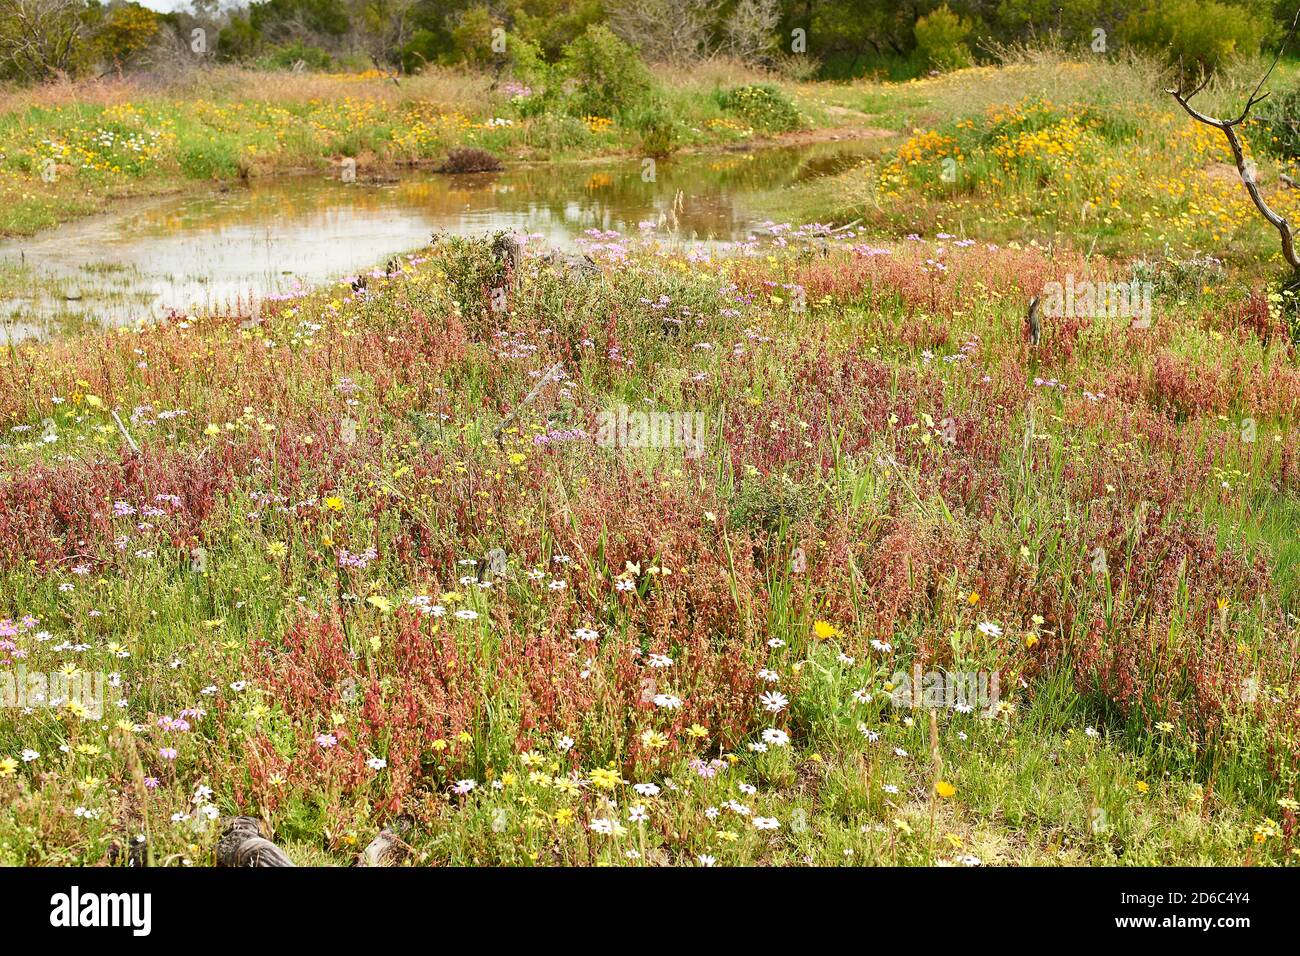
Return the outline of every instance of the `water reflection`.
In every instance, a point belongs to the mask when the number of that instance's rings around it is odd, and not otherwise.
[[[750,202],[757,195],[810,178],[832,174],[863,161],[865,146],[843,142],[751,152],[686,156],[656,161],[652,169],[640,160],[512,168],[500,173],[442,176],[423,172],[388,182],[346,184],[321,177],[268,180],[207,195],[140,202],[112,214],[84,219],[34,237],[0,244],[0,265],[23,263],[44,278],[0,305],[11,338],[56,332],[80,321],[127,324],[164,304],[183,308],[228,307],[236,302],[346,276],[423,245],[435,230],[474,235],[505,228],[542,235],[550,245],[567,245],[589,228],[635,234],[641,221],[655,220],[684,240],[730,240],[744,237],[757,219]]]

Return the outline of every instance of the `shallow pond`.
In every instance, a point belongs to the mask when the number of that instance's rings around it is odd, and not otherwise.
[[[684,241],[723,241],[744,238],[757,226],[756,197],[805,180],[835,173],[860,163],[868,153],[865,142],[845,141],[751,151],[687,155],[657,161],[651,171],[637,160],[511,167],[500,173],[446,176],[425,172],[405,174],[392,181],[347,183],[321,176],[272,179],[201,195],[140,201],[30,237],[0,242],[0,337],[13,339],[62,333],[85,322],[124,325],[164,309],[234,308],[263,296],[345,277],[426,244],[435,230],[470,235],[508,229],[540,235],[547,244],[565,246],[592,229],[635,235],[643,222],[655,221],[658,233]]]

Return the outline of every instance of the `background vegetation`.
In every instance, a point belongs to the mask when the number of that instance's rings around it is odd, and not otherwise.
[[[195,0],[189,10],[159,14],[128,0],[0,0],[0,78],[43,80],[59,74],[82,76],[123,70],[180,71],[206,58],[278,69],[357,69],[373,66],[409,75],[431,65],[460,65],[499,69],[509,60],[503,38],[528,46],[539,60],[552,65],[584,52],[573,44],[593,27],[606,27],[652,62],[685,63],[720,55],[809,77],[842,79],[870,75],[897,79],[994,60],[1007,45],[1049,41],[1096,53],[1124,48],[1145,50],[1188,65],[1212,67],[1229,57],[1253,54],[1277,42],[1294,11],[1287,0],[955,0],[723,0],[261,0],[230,6],[215,0]]]

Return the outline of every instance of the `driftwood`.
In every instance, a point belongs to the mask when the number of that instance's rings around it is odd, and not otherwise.
[[[400,819],[390,828],[384,828],[359,855],[354,865],[358,867],[380,867],[396,865],[411,848],[401,837],[410,830],[410,822]]]
[[[148,865],[148,845],[145,836],[141,835],[135,838],[127,839],[125,846],[116,840],[111,843],[108,849],[108,858],[111,865],[142,868]]]
[[[217,865],[224,867],[294,867],[295,865],[282,850],[263,835],[263,824],[255,817],[241,816],[229,819],[217,846]]]
[[[1297,253],[1294,234],[1288,221],[1269,206],[1262,196],[1253,169],[1247,162],[1237,130],[1249,117],[1252,109],[1270,94],[1260,91],[1276,66],[1284,50],[1300,24],[1300,9],[1272,64],[1251,93],[1242,112],[1234,119],[1222,120],[1203,113],[1192,107],[1189,101],[1205,88],[1209,81],[1208,75],[1192,90],[1186,91],[1181,87],[1166,90],[1194,120],[1220,130],[1228,141],[1239,173],[1254,204],[1262,216],[1277,229],[1281,237],[1283,256],[1293,270],[1300,273],[1300,257]]]
[[[494,548],[487,551],[481,574],[481,580],[486,581],[493,577],[505,577],[508,573],[508,558],[504,549]]]

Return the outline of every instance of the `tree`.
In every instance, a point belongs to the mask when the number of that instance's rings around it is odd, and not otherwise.
[[[1300,280],[1300,256],[1297,252],[1294,234],[1288,221],[1269,206],[1260,192],[1253,166],[1247,162],[1237,130],[1250,116],[1251,110],[1270,93],[1261,91],[1300,23],[1300,10],[1297,10],[1291,29],[1268,70],[1248,98],[1245,106],[1238,116],[1229,120],[1221,120],[1201,112],[1193,107],[1190,102],[1209,82],[1208,73],[1199,85],[1189,91],[1181,86],[1166,90],[1194,120],[1221,131],[1228,141],[1239,173],[1251,199],[1260,213],[1280,233],[1283,258],[1291,267],[1296,278]]]
[[[776,31],[780,20],[780,7],[777,0],[739,0],[723,27],[724,40],[723,49],[728,53],[747,62],[765,63],[771,60],[777,43]]]
[[[710,0],[613,0],[608,5],[609,27],[618,37],[637,48],[646,59],[654,62],[683,63],[708,55],[711,29],[714,19]]]
[[[0,71],[6,63],[20,77],[37,81],[72,72],[84,43],[86,31],[83,17],[85,6],[83,0],[0,0]]]
[[[158,37],[162,19],[158,14],[133,2],[117,4],[109,8],[104,21],[95,32],[94,43],[99,60],[118,67],[124,66],[152,45]]]
[[[635,50],[602,25],[591,26],[565,50],[562,67],[566,75],[575,80],[574,103],[581,113],[609,117],[613,117],[644,102],[652,88],[651,77]]]
[[[940,70],[956,69],[972,65],[972,57],[965,41],[974,29],[973,23],[956,15],[946,3],[930,14],[918,19],[914,28],[917,52],[928,67]]]
[[[1235,56],[1255,56],[1271,27],[1266,18],[1243,6],[1211,0],[1165,0],[1159,4],[1148,2],[1146,6],[1133,12],[1123,24],[1121,31],[1123,38],[1137,46],[1164,54],[1169,62],[1180,64],[1189,72],[1213,70]]]
[[[365,51],[374,64],[401,66],[401,51],[409,41],[413,32],[413,11],[416,0],[352,0],[350,21],[355,43]]]
[[[478,5],[467,10],[460,16],[459,21],[451,32],[455,55],[462,61],[474,66],[485,66],[500,59],[500,54],[493,47],[493,31],[504,27],[504,23],[496,17],[487,6]]]

